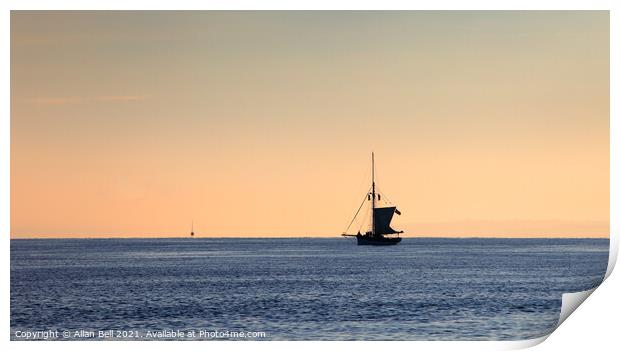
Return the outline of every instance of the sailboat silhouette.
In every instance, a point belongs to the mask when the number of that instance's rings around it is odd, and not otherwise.
[[[376,193],[374,155],[374,151],[372,154],[372,184],[370,190],[365,197],[357,212],[342,236],[356,237],[358,245],[397,245],[402,239],[398,236],[404,231],[398,231],[391,228],[390,224],[394,214],[400,215],[401,213],[395,206],[381,207],[377,207],[377,200],[381,201],[381,194]],[[370,230],[363,234],[359,230],[357,234],[347,234],[347,232],[359,213],[361,209],[366,201],[371,202],[372,210]],[[396,236],[391,235],[396,234]]]

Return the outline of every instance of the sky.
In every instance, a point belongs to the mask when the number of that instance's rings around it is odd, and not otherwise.
[[[496,12],[492,11],[414,12],[268,12],[43,12],[11,11],[11,237],[157,237],[188,236],[193,221],[197,236],[338,236],[346,227],[370,185],[370,153],[375,152],[378,185],[402,213],[392,224],[406,236],[609,237],[609,15],[607,11]]]

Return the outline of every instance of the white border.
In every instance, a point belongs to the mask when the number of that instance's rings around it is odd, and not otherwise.
[[[3,57],[4,77],[10,78],[10,10],[115,9],[131,10],[136,9],[171,10],[210,9],[217,10],[230,9],[333,10],[344,9],[367,10],[411,9],[424,10],[477,10],[531,10],[611,10],[611,68],[610,92],[612,97],[610,110],[611,156],[611,192],[610,257],[606,279],[610,276],[616,261],[618,249],[618,224],[613,215],[618,213],[618,189],[614,180],[618,179],[618,117],[617,113],[618,77],[617,67],[618,55],[618,1],[563,1],[537,0],[467,1],[434,1],[390,0],[374,1],[360,0],[356,1],[328,0],[303,1],[299,0],[261,0],[193,1],[183,0],[167,1],[153,0],[131,1],[127,0],[91,1],[64,0],[60,1],[3,1],[4,9],[0,23],[2,43],[5,49]],[[192,349],[223,348],[232,350],[249,348],[262,350],[297,348],[303,350],[314,350],[318,347],[332,349],[349,348],[368,348],[387,347],[401,349],[416,347],[433,350],[456,349],[462,350],[513,349],[531,346],[541,342],[548,337],[532,340],[509,342],[391,342],[294,342],[212,342],[208,344],[192,342],[153,342],[143,343],[115,342],[111,344],[100,342],[43,343],[9,342],[10,260],[8,255],[4,255],[2,276],[5,287],[2,291],[2,309],[3,315],[1,337],[6,349],[50,348],[60,350],[82,349],[86,346],[90,349],[106,349],[110,347],[125,349],[134,348],[146,348],[160,350],[180,347]],[[585,319],[566,322],[551,337],[554,345],[540,345],[544,348],[554,349],[579,345],[612,345],[616,339],[613,327],[617,320],[618,304],[615,298],[619,291],[618,279],[613,277],[605,281],[601,290],[593,293],[597,300],[584,303],[595,310],[580,309],[576,314],[583,314]],[[2,87],[4,98],[1,103],[4,112],[0,117],[0,228],[4,234],[3,253],[9,253],[10,187],[9,172],[10,142],[10,79],[6,79]],[[599,337],[595,340],[590,339],[591,333]]]

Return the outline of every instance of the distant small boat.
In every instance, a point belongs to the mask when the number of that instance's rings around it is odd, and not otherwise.
[[[192,227],[190,235],[192,237],[194,237],[195,233],[194,234],[193,220],[192,221]]]
[[[377,207],[377,202],[381,200],[381,194],[376,193],[375,179],[374,152],[372,154],[372,183],[370,191],[368,192],[349,226],[342,235],[346,237],[357,237],[357,245],[395,245],[402,241],[399,235],[404,232],[391,229],[390,224],[393,217],[394,213],[400,215],[401,213],[395,206]],[[355,234],[347,234],[347,232],[359,214],[361,209],[366,201],[371,202],[372,210],[370,229],[363,234],[359,231]]]

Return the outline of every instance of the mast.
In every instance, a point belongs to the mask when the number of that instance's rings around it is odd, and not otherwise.
[[[376,208],[375,199],[375,183],[374,174],[375,170],[374,159],[374,152],[371,153],[372,157],[372,234],[374,237],[375,233],[375,206]]]

